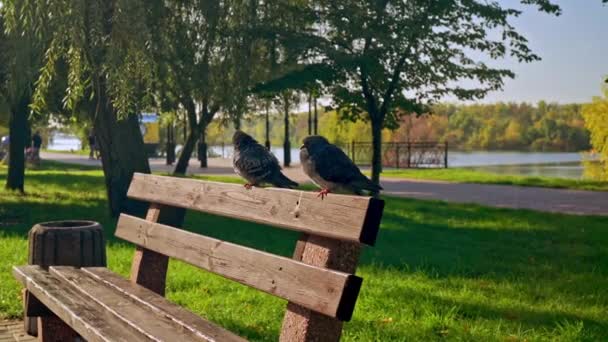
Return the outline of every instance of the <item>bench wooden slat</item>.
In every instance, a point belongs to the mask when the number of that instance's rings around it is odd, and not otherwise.
[[[361,283],[361,278],[345,273],[309,265],[290,259],[193,233],[123,214],[119,219],[116,231],[116,236],[140,246],[184,261],[196,266],[290,301],[320,313],[343,320],[349,320]]]
[[[93,267],[91,268],[83,268],[82,271],[102,284],[112,287],[146,306],[151,310],[161,312],[165,315],[179,324],[183,325],[187,329],[197,331],[217,341],[245,341],[244,339],[205,320],[193,313],[179,306],[168,301],[163,297],[141,286],[134,284],[105,268],[101,267]]]
[[[49,274],[49,272],[38,266],[30,266],[13,267],[13,274],[24,286],[56,315],[64,321],[89,342],[123,341],[127,342],[134,341],[150,341],[150,338],[141,332],[133,329],[123,321],[89,299],[71,286],[67,286],[58,279]]]
[[[117,289],[79,269],[71,267],[50,267],[50,273],[56,277],[76,288],[89,297],[89,300],[94,301],[116,316],[129,323],[136,329],[141,330],[161,341],[214,341],[215,339],[203,331],[192,329],[178,321],[173,319],[160,310],[152,310],[150,306],[124,292]],[[212,331],[217,332],[224,329],[215,326]],[[225,333],[221,336],[233,335]]]
[[[196,210],[213,214],[266,224],[307,233],[373,245],[377,235],[384,201],[368,197],[331,194],[322,201],[315,193],[275,188],[246,190],[242,185],[221,183],[135,173],[127,195],[132,198],[155,203]],[[295,207],[300,201],[299,214],[295,215]]]

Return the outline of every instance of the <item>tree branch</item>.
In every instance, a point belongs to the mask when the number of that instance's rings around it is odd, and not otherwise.
[[[368,113],[373,120],[376,114],[378,114],[378,110],[376,100],[370,88],[367,77],[368,77],[364,67],[360,65],[360,75],[362,90],[364,96],[368,107]]]
[[[399,80],[399,76],[404,65],[407,55],[403,54],[401,58],[398,61],[391,77],[391,81],[383,97],[382,105],[380,109],[380,113],[383,117],[385,115],[394,92],[396,90]]]

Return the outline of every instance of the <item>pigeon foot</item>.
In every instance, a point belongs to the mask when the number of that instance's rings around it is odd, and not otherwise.
[[[244,186],[247,190],[251,190],[253,187],[253,185],[249,183],[245,183],[247,184],[244,184]]]
[[[330,190],[328,189],[323,189],[318,193],[317,197],[321,197],[322,201],[326,195],[327,196],[330,192]]]

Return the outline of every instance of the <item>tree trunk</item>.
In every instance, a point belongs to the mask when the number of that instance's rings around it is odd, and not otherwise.
[[[198,147],[198,156],[200,163],[200,167],[203,168],[207,168],[208,166],[208,162],[207,153],[208,147],[206,143],[206,128],[207,124],[203,123],[201,128],[200,129],[200,135]],[[203,120],[203,118],[200,119]]]
[[[175,145],[174,128],[173,123],[171,123],[167,126],[166,149],[166,165],[172,165],[175,161]]]
[[[291,161],[291,155],[289,127],[289,101],[288,95],[284,97],[284,126],[285,130],[284,135],[284,166],[289,168]]]
[[[27,144],[28,128],[28,111],[29,99],[25,98],[20,101],[15,107],[11,109],[9,127],[9,139],[10,143],[9,148],[9,160],[7,180],[5,187],[10,190],[17,190],[24,193],[25,159],[24,151]]]
[[[95,121],[95,133],[102,159],[102,165],[104,173],[109,206],[112,216],[116,217],[122,212],[143,217],[147,208],[145,203],[129,199],[126,196],[129,185],[135,172],[150,173],[150,169],[144,146],[143,138],[140,130],[138,117],[134,113],[119,119],[107,95],[104,86],[100,85],[97,92],[97,104],[94,115]]]
[[[318,135],[318,114],[317,101],[317,97],[315,97],[314,100],[314,134],[317,135]]]
[[[268,150],[272,149],[271,148],[270,137],[270,126],[269,113],[270,101],[269,99],[266,103],[265,123],[266,127],[265,138],[265,145]]]
[[[313,124],[312,123],[312,93],[309,93],[308,100],[308,135],[312,135],[313,130],[312,129]]]
[[[373,147],[372,160],[372,181],[377,184],[380,184],[380,174],[382,171],[382,120],[373,119],[371,120],[372,126],[372,143]]]
[[[233,122],[235,130],[240,130],[241,128],[241,115],[243,115],[239,112],[238,114],[234,114]]]
[[[175,168],[173,174],[185,175],[193,152],[200,133],[197,123],[196,114],[196,109],[193,101],[187,101],[185,105],[187,112],[187,124],[189,128],[189,132],[186,138]]]
[[[178,161],[175,168],[173,172],[174,175],[185,175],[188,167],[191,156],[195,146],[198,139],[198,133],[191,131],[188,135],[179,156]]]

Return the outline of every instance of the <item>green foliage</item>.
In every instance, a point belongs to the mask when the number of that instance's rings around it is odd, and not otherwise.
[[[386,206],[376,247],[364,249],[357,272],[364,280],[352,322],[344,325],[343,341],[604,341],[608,339],[608,298],[606,236],[607,218],[548,214],[529,211],[487,208],[468,204],[453,204],[386,197]],[[37,222],[60,219],[89,219],[101,222],[107,232],[109,268],[128,277],[134,247],[113,237],[115,221],[108,218],[101,171],[72,166],[48,165],[41,170],[27,172],[31,185],[27,197],[0,190],[0,318],[22,318],[20,286],[11,275],[10,268],[27,262],[27,231]],[[251,340],[277,341],[286,303],[274,297],[176,261],[170,261],[167,281],[167,298],[194,312]],[[291,256],[297,233],[190,212],[184,225],[188,230],[286,256]],[[6,172],[0,168],[0,182]]]
[[[374,148],[372,180],[378,181],[381,168],[381,142],[380,132],[382,128],[398,128],[400,116],[406,113],[425,113],[430,104],[449,94],[461,100],[474,100],[482,98],[489,92],[502,88],[504,79],[514,77],[513,72],[507,69],[496,68],[484,62],[484,58],[499,59],[509,56],[521,62],[529,62],[541,59],[528,48],[528,42],[511,23],[522,11],[495,2],[471,1],[431,1],[423,0],[401,1],[344,1],[321,0],[311,2],[309,9],[315,14],[318,27],[300,34],[300,40],[311,43],[304,50],[314,58],[302,58],[303,69],[297,68],[282,78],[286,87],[302,87],[310,83],[309,75],[319,75],[316,81],[324,81],[344,119],[371,121]],[[521,4],[537,6],[540,11],[559,14],[561,9],[547,0],[520,0]],[[457,81],[472,80],[470,87],[464,87]],[[328,80],[320,76],[325,74],[333,75]],[[299,80],[301,85],[294,85]]]
[[[377,114],[387,128],[396,126],[400,112],[394,109],[419,112],[424,109],[423,104],[449,94],[461,99],[480,99],[489,91],[500,89],[504,78],[514,76],[510,70],[492,68],[483,62],[470,58],[472,50],[496,60],[510,55],[525,63],[540,59],[527,47],[527,40],[515,30],[509,21],[521,14],[519,10],[503,7],[498,3],[481,3],[477,1],[451,1],[435,2],[421,1],[349,2],[317,1],[312,5],[318,21],[324,23],[325,29],[309,32],[301,38],[311,43],[309,47],[319,52],[320,56],[306,68],[305,72],[298,70],[284,77],[286,87],[297,87],[297,78],[302,83],[309,83],[309,75],[334,75],[328,82],[335,100],[348,116],[359,117],[366,112],[372,120]],[[537,5],[540,11],[559,14],[559,7],[544,0],[524,0],[522,4]],[[453,85],[452,81],[466,79],[478,80],[478,87],[466,88]],[[501,38],[494,38],[496,32]]]
[[[585,105],[583,109],[583,114],[585,121],[585,125],[591,133],[591,144],[593,145],[594,151],[600,156],[600,166],[596,173],[598,178],[608,180],[608,87],[605,87],[604,92],[604,97],[598,97],[594,98],[592,103]]]
[[[8,0],[0,10],[0,116],[16,109],[19,103],[28,102],[34,90],[34,82],[38,76],[38,69],[41,62],[43,50],[43,37],[36,37],[24,27],[26,21],[24,5],[18,1],[14,4]]]
[[[581,111],[582,106],[578,104],[561,105],[557,104],[548,104],[542,101],[535,106],[525,103],[507,103],[464,105],[437,105],[432,108],[433,118],[426,116],[418,120],[414,120],[417,126],[410,131],[411,140],[447,140],[454,148],[469,149],[496,150],[568,151],[580,151],[589,149],[589,132],[585,129]],[[407,126],[403,125],[394,135],[403,139],[407,137]],[[428,120],[432,121],[433,131],[432,135],[419,126],[424,125]]]
[[[383,141],[448,141],[452,149],[477,150],[562,151],[584,151],[590,148],[588,131],[585,127],[582,112],[583,105],[546,103],[542,101],[535,106],[525,103],[505,103],[468,105],[446,104],[437,104],[431,107],[432,115],[425,114],[420,116],[408,115],[401,118],[399,128],[395,130],[383,129]],[[319,133],[333,142],[346,143],[353,141],[370,141],[371,127],[363,121],[343,120],[339,111],[320,111],[319,122]],[[293,127],[291,137],[292,146],[298,146],[307,135],[307,112],[293,114],[290,119]],[[265,124],[261,114],[250,114],[249,119],[243,122],[243,129],[260,141],[264,141]],[[274,108],[271,117],[271,141],[274,146],[282,145],[283,133],[283,118],[277,112],[281,108]],[[209,142],[214,143],[229,142],[232,130],[216,125],[210,125]]]
[[[128,0],[75,2],[69,1],[50,1],[21,0],[17,1],[6,1],[4,5],[8,14],[20,9],[23,13],[20,20],[13,19],[7,22],[8,28],[12,30],[19,27],[40,39],[48,36],[49,42],[45,52],[45,60],[36,85],[33,108],[41,113],[48,108],[47,99],[57,77],[57,63],[65,63],[67,70],[67,85],[63,101],[66,108],[74,111],[80,102],[89,100],[99,92],[101,87],[106,87],[117,112],[122,115],[131,114],[144,105],[147,99],[145,90],[150,89],[150,85],[154,78],[154,63],[151,52],[152,31],[151,26],[155,21],[156,12],[149,10],[149,2]]]

